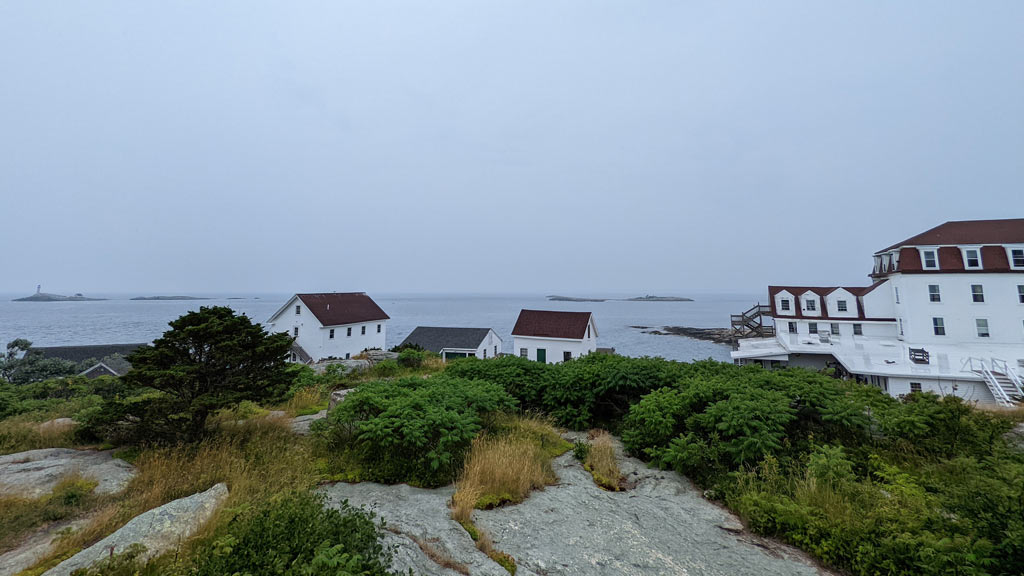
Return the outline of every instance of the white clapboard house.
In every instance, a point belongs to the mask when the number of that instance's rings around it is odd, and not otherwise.
[[[385,348],[388,315],[367,294],[360,292],[328,293],[295,294],[266,322],[269,332],[286,332],[295,339],[291,361],[314,364],[325,359],[348,359],[366,350]]]
[[[896,396],[920,390],[955,395],[978,403],[1011,406],[1020,401],[1024,363],[1024,219],[949,222],[875,252],[870,286],[858,287],[769,286],[769,303],[733,317],[734,329],[760,331],[759,337],[742,339],[732,357],[739,364],[756,363],[770,366],[802,366],[814,369],[833,368],[844,377],[870,383]],[[770,318],[763,324],[756,316]]]
[[[598,332],[592,313],[563,311],[535,310],[522,309],[512,332],[514,353],[522,357],[546,363],[557,363],[580,357],[596,351]]]

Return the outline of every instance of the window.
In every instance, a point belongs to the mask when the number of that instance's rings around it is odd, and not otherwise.
[[[494,356],[495,358],[498,357],[498,348],[496,344],[494,347]]]
[[[377,333],[381,333],[382,329],[382,325],[381,324],[377,324],[376,327],[376,331]]]
[[[798,333],[798,326],[796,322],[788,322],[788,329],[789,333],[793,333],[794,334]]]
[[[1024,304],[1024,285],[1019,285],[1017,287],[1019,303]]]
[[[301,306],[297,305],[295,307],[295,313],[296,315],[300,315],[301,313]]]
[[[943,336],[946,334],[944,324],[944,319],[940,317],[933,317],[933,329],[934,335],[939,336]]]
[[[810,334],[817,334],[818,332],[818,325],[816,322],[812,322],[808,324],[809,328],[809,330],[808,330]]]
[[[347,360],[350,359],[351,355],[350,353],[346,353],[345,355],[345,359]]]
[[[485,359],[489,356],[487,356],[488,352],[486,348],[484,348],[483,351],[483,359]]]
[[[812,299],[807,299],[805,302],[805,306],[806,310],[811,311],[816,311],[816,300]]]
[[[334,330],[333,328],[329,330],[329,339],[334,339],[335,335],[335,328]]]
[[[838,300],[837,303],[837,308],[839,312],[846,312],[848,311],[848,307],[847,302],[846,300]]]
[[[839,323],[831,323],[830,330],[832,335],[836,335],[836,336],[840,335],[840,327]]]
[[[572,359],[572,353],[569,351],[565,351],[563,354],[563,361],[568,361]]]
[[[527,358],[528,354],[528,349],[526,348],[520,348],[520,357],[525,358]]]
[[[348,327],[346,332],[346,336],[349,337],[351,337],[352,333],[352,328],[350,327]]]
[[[900,304],[900,294],[899,289],[900,288],[896,287],[894,288],[895,292],[895,300],[896,304]]]
[[[923,260],[923,265],[924,269],[938,269],[938,264],[936,256],[936,251],[932,250],[926,250],[922,252]]]
[[[789,311],[790,309],[790,300],[788,299],[782,299],[780,302],[782,311]]]
[[[911,382],[910,385],[910,391],[913,393],[918,393],[922,392],[922,384],[918,382]]]
[[[985,301],[984,296],[983,285],[971,285],[972,301],[976,303],[982,303]]]
[[[863,335],[863,325],[858,323],[854,323],[856,324],[853,324],[853,331],[854,335]]]
[[[299,327],[297,326],[293,328],[293,336],[296,337],[298,336],[299,332]]]
[[[929,297],[929,302],[941,302],[941,298],[940,289],[939,285],[928,285]]]
[[[965,252],[965,262],[966,268],[970,269],[974,269],[981,268],[981,261],[979,251],[978,249],[966,249]]]
[[[591,328],[588,322],[587,331],[587,338],[589,339],[591,336]]]
[[[988,319],[976,319],[976,323],[977,333],[978,337],[985,338],[990,336],[988,323]]]
[[[1011,264],[1013,268],[1024,268],[1024,249],[1011,249]]]
[[[365,335],[366,333],[366,326],[364,325],[365,326],[361,326],[361,335]]]

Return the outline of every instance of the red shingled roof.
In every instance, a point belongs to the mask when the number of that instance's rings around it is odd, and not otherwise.
[[[904,246],[965,245],[998,244],[1009,244],[1024,243],[1024,218],[1017,219],[961,221],[950,221],[877,252],[876,254],[889,251]]]
[[[545,310],[532,310],[522,309],[512,332],[513,336],[526,336],[571,339],[582,339],[586,337],[587,328],[592,315],[590,312],[549,311]]]
[[[388,315],[367,295],[361,292],[351,293],[328,293],[300,294],[296,295],[323,326],[333,326],[390,319]]]

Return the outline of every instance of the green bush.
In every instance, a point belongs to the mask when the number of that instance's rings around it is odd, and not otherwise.
[[[514,408],[515,402],[500,386],[491,383],[437,375],[427,379],[413,377],[395,380],[364,383],[354,390],[331,412],[326,420],[315,425],[314,430],[334,456],[358,467],[362,479],[391,483],[409,482],[425,486],[440,486],[452,481],[462,465],[465,454],[474,438],[481,429],[483,415]]]
[[[410,368],[420,368],[428,355],[426,351],[407,348],[400,351],[398,358],[398,363],[401,367]]]
[[[380,362],[373,366],[373,373],[377,376],[386,378],[396,376],[400,371],[400,367],[397,361],[392,359],[388,359]]]
[[[227,574],[244,574],[252,576],[308,576],[326,574],[341,576],[363,576],[388,575],[389,558],[379,541],[379,532],[370,516],[343,503],[340,510],[325,508],[323,498],[309,493],[294,493],[242,513],[228,524],[226,531],[196,551],[196,566],[192,576],[219,576]]]

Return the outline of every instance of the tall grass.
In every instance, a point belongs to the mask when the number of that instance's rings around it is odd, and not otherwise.
[[[595,432],[584,462],[584,468],[590,472],[596,484],[604,489],[612,491],[619,491],[623,489],[624,481],[616,458],[613,438],[608,432],[601,430]]]
[[[45,448],[63,448],[72,447],[77,444],[75,431],[74,427],[42,427],[33,415],[23,415],[0,421],[0,455]]]
[[[48,523],[60,521],[77,516],[94,507],[102,499],[92,493],[97,484],[96,480],[84,478],[76,472],[66,476],[57,483],[51,493],[35,499],[12,496],[0,496],[0,553],[12,549],[25,534]]]
[[[258,419],[230,428],[221,430],[219,434],[197,445],[150,449],[142,452],[135,462],[137,474],[117,499],[99,508],[89,524],[61,541],[55,551],[33,568],[31,574],[39,574],[83,548],[103,538],[137,515],[176,499],[207,490],[216,483],[225,482],[229,489],[229,500],[210,523],[197,535],[201,538],[208,535],[231,519],[234,513],[256,503],[266,501],[291,490],[304,490],[314,487],[319,476],[307,439],[292,434],[283,421]]]
[[[317,386],[309,386],[298,390],[284,405],[284,409],[291,417],[313,414],[327,408],[328,403],[327,398],[327,394]]]

